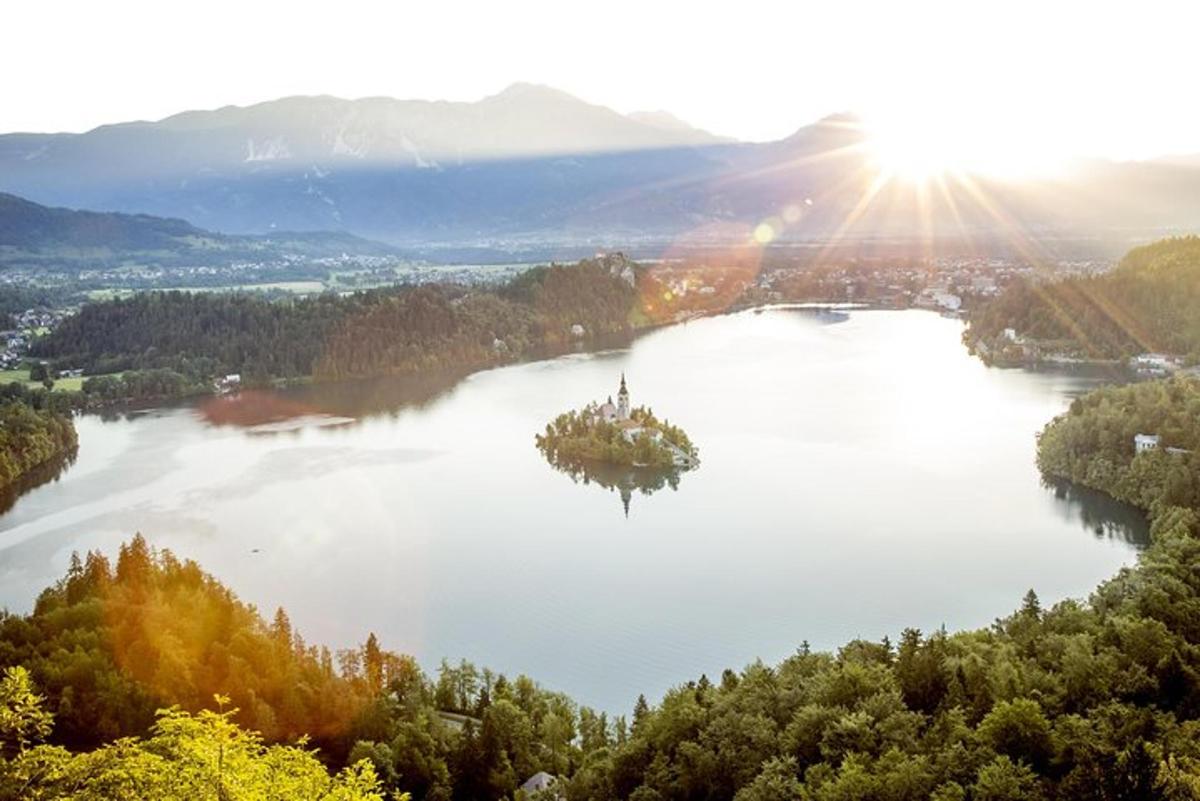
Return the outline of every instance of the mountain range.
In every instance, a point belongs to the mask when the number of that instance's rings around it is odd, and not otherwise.
[[[0,266],[33,268],[50,267],[195,266],[236,262],[290,261],[343,255],[374,256],[396,255],[394,248],[343,232],[279,232],[262,235],[234,235],[211,232],[192,225],[184,220],[140,214],[83,211],[44,206],[10,194],[0,193]]]
[[[645,237],[715,240],[741,237],[765,221],[774,236],[803,241],[833,237],[938,237],[1146,235],[1196,229],[1200,222],[1200,159],[1124,163],[1080,161],[1059,177],[1015,182],[964,175],[921,193],[901,180],[881,180],[857,118],[839,114],[801,128],[783,141],[738,143],[695,128],[666,112],[622,114],[547,87],[519,84],[476,102],[291,97],[250,106],[186,112],[158,121],[107,125],[82,134],[9,134],[0,136],[0,189],[45,204],[181,218],[210,230],[233,234],[336,230],[399,244],[559,240],[625,242]]]

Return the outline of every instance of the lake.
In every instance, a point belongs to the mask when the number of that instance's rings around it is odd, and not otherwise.
[[[282,605],[308,641],[344,648],[376,631],[385,647],[414,654],[432,671],[443,656],[533,678],[609,712],[627,712],[640,692],[657,699],[668,686],[760,659],[777,662],[806,640],[815,648],[834,648],[854,637],[897,639],[902,628],[979,627],[1014,610],[1030,587],[1047,603],[1086,593],[1134,559],[1147,534],[1141,516],[1094,494],[1044,486],[1035,467],[1035,433],[1096,380],[1076,375],[988,369],[960,344],[961,323],[920,311],[827,311],[781,308],[704,319],[650,333],[624,348],[496,369],[444,384],[385,381],[261,393],[122,415],[79,418],[80,456],[57,480],[28,491],[0,519],[0,605],[27,612],[38,592],[64,574],[72,550],[113,553],[134,532],[199,563],[267,615]],[[544,462],[532,439],[555,414],[614,394],[623,371],[633,400],[684,428],[700,449],[701,465],[672,482],[576,481]]]

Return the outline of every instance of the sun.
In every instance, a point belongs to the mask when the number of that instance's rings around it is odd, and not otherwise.
[[[868,118],[865,123],[867,147],[880,170],[887,175],[915,183],[924,183],[958,175],[970,174],[1002,179],[1017,179],[1044,175],[1056,169],[1056,163],[1043,148],[1024,131],[1007,126],[1002,120],[981,121],[948,115],[915,112],[905,115],[897,114]]]
[[[931,138],[924,137],[913,131],[898,129],[873,134],[870,143],[871,153],[883,172],[914,182],[924,182],[942,175],[952,170],[952,162],[947,152],[936,144]]]

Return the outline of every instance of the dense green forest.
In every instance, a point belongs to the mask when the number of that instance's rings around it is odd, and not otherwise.
[[[36,468],[73,453],[77,446],[77,437],[70,411],[62,407],[60,403],[51,401],[50,393],[43,390],[28,390],[19,384],[0,389],[0,487],[5,487],[16,482]]]
[[[1177,378],[1101,388],[1073,401],[1069,411],[1050,423],[1039,437],[1038,464],[1044,473],[1094,488],[1155,514],[1171,507],[1200,508],[1200,378]],[[1136,454],[1133,440],[1136,434],[1159,435],[1160,446]]]
[[[0,679],[0,798],[24,801],[141,799],[159,801],[195,801],[204,797],[228,801],[254,801],[306,799],[313,801],[384,801],[370,762],[363,761],[332,776],[305,745],[265,745],[259,736],[232,723],[233,711],[202,711],[195,716],[175,708],[160,711],[147,738],[127,738],[81,754],[43,743],[54,729],[54,720],[24,667],[10,667]],[[213,700],[223,706],[228,699],[217,697]]]
[[[83,381],[81,389],[84,403],[89,406],[131,400],[145,400],[182,397],[212,392],[213,384],[206,376],[193,372],[185,374],[169,368],[150,368],[152,369],[128,370],[117,374],[90,376]]]
[[[1040,352],[1099,359],[1120,359],[1146,352],[1170,353],[1200,363],[1200,237],[1191,236],[1161,241],[1131,250],[1112,271],[1098,276],[1051,282],[1022,281],[1014,284],[992,302],[972,310],[965,338],[969,345],[998,361],[1025,359],[1024,348],[1005,339],[1004,330],[1009,328]]]
[[[158,737],[159,709],[176,706],[189,713],[214,708],[214,696],[227,697],[222,722],[262,733],[268,742],[294,742],[306,734],[333,768],[369,759],[387,788],[413,791],[418,798],[500,798],[540,769],[566,776],[579,762],[583,742],[593,747],[613,731],[606,717],[541,688],[525,676],[509,679],[466,663],[443,664],[436,681],[429,679],[411,658],[385,651],[371,634],[361,647],[337,652],[307,644],[280,609],[269,623],[194,563],[150,548],[140,535],[122,547],[114,565],[98,552],[73,558],[65,578],[42,593],[30,615],[0,614],[0,666],[24,666],[45,696],[45,710],[55,720],[50,743],[84,753],[128,737]]]
[[[121,299],[88,304],[32,347],[33,356],[53,360],[57,368],[83,368],[88,375],[167,369],[176,375],[157,374],[158,384],[170,380],[183,392],[207,385],[214,377],[235,372],[251,383],[300,378],[334,379],[409,374],[436,368],[473,369],[528,357],[543,349],[560,347],[575,339],[623,332],[646,321],[638,316],[635,267],[619,254],[583,261],[576,265],[540,267],[495,290],[445,286],[419,286],[274,300],[247,293],[148,292]],[[97,396],[114,397],[129,389],[107,382],[90,386]]]

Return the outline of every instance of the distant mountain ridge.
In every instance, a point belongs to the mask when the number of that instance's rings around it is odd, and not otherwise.
[[[644,237],[741,237],[765,221],[777,237],[804,240],[840,237],[1051,236],[1067,230],[1085,236],[1114,232],[1178,233],[1200,229],[1200,162],[1080,163],[1064,178],[1006,182],[977,176],[918,197],[910,185],[879,181],[862,123],[851,115],[835,115],[802,128],[786,139],[758,144],[728,141],[683,123],[665,111],[623,115],[548,87],[518,84],[474,103],[377,98],[291,97],[250,106],[186,112],[158,121],[107,125],[82,134],[12,134],[0,136],[0,189],[51,205],[154,214],[229,233],[338,230],[398,244],[569,241],[627,245]]]
[[[277,162],[314,163],[382,163],[428,169],[475,160],[637,150],[711,144],[726,141],[672,118],[670,122],[661,113],[625,116],[548,87],[519,83],[476,102],[409,100],[379,97],[350,100],[329,96],[292,96],[246,106],[182,112],[155,122],[139,121],[107,125],[79,135],[16,134],[7,153],[34,163],[52,158],[77,158],[122,142],[142,145],[141,163],[161,169],[160,157],[169,154],[180,172]],[[121,166],[138,172],[138,162]]]
[[[341,255],[385,255],[397,252],[393,248],[340,232],[280,232],[270,235],[243,236],[214,233],[197,227],[181,219],[156,217],[151,215],[85,211],[44,206],[7,193],[0,193],[0,266],[108,266],[144,263],[158,265],[187,264],[192,265],[240,260],[275,260],[287,257],[316,257]]]

